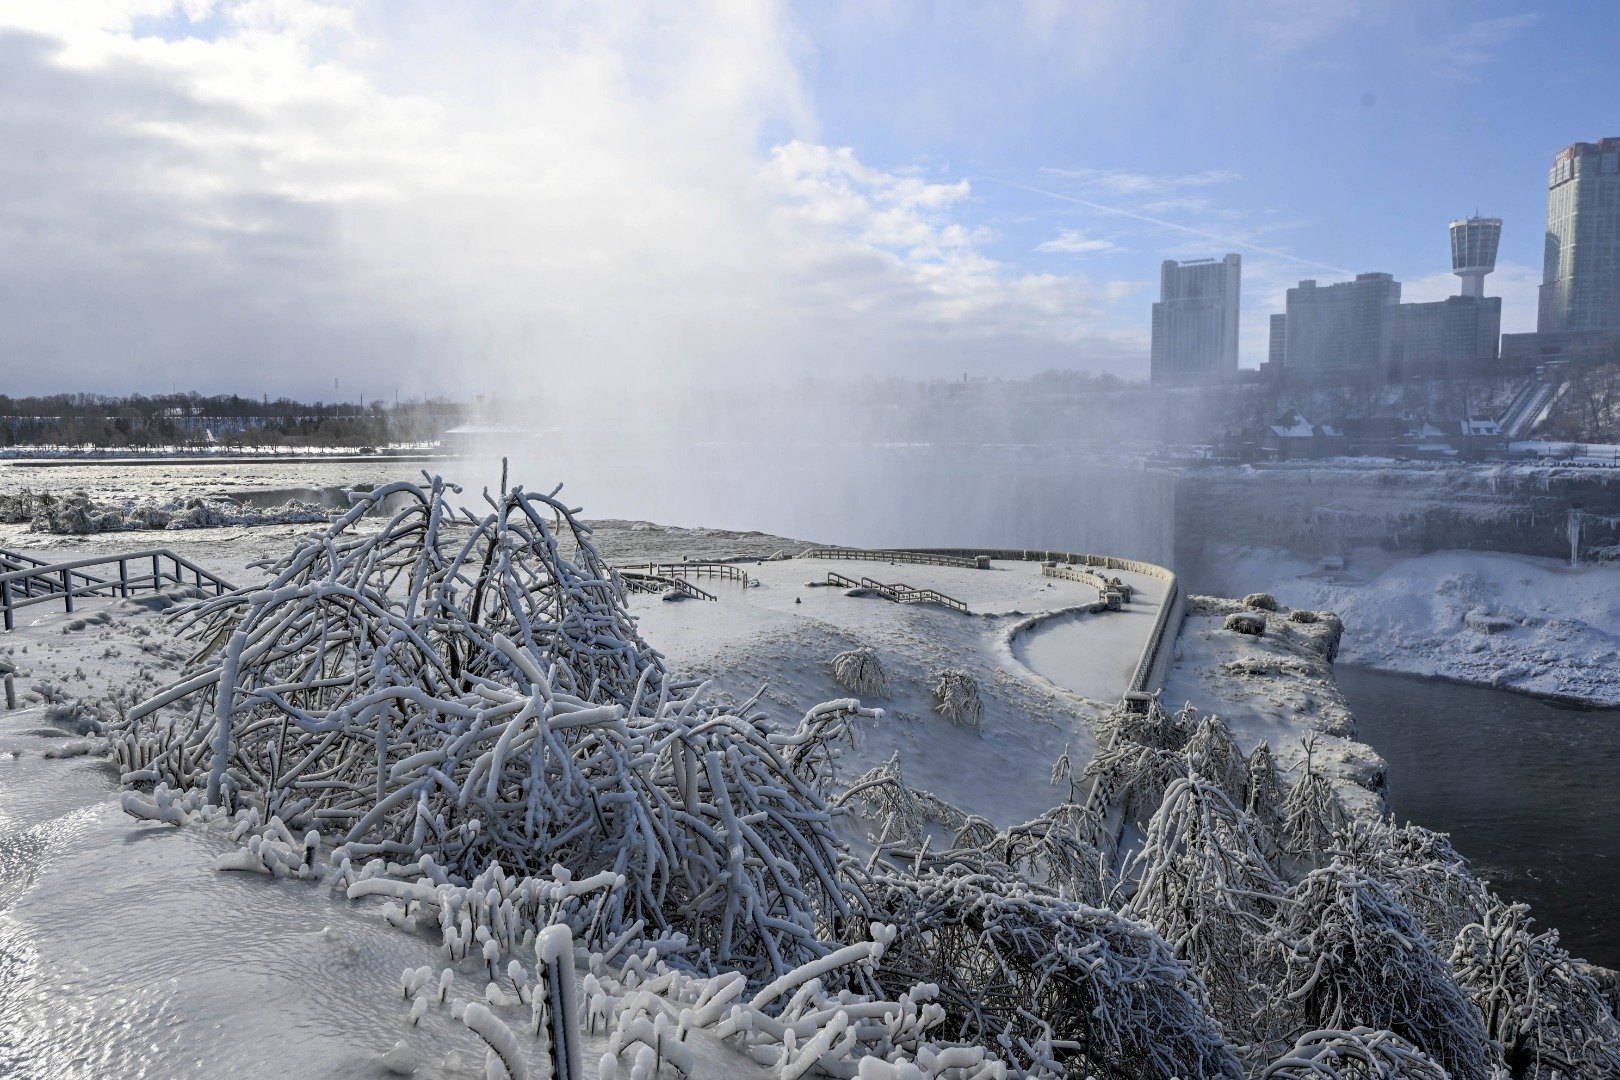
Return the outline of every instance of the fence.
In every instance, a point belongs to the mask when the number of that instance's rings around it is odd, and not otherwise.
[[[837,547],[820,547],[806,550],[798,557],[849,560],[884,561],[897,564],[911,564],[934,565],[973,569],[980,566],[974,557],[964,557],[943,552],[915,550],[860,549]]]
[[[846,587],[866,589],[894,602],[906,603],[929,602],[952,608],[965,614],[971,614],[966,604],[961,601],[932,589],[918,589],[903,583],[882,583],[868,577],[862,577],[859,581],[829,570],[826,577],[826,584]]]
[[[661,578],[678,577],[712,577],[739,582],[746,588],[750,583],[750,577],[746,570],[729,562],[707,561],[688,561],[676,563],[644,563],[618,568],[621,573],[639,573]]]
[[[93,556],[61,563],[49,563],[13,552],[4,552],[4,566],[16,566],[0,574],[0,610],[5,631],[14,630],[17,610],[43,603],[62,602],[65,612],[74,612],[77,598],[97,596],[127,597],[144,588],[156,593],[168,585],[192,586],[200,591],[212,590],[216,595],[237,591],[235,586],[169,549],[149,549],[125,554]],[[103,577],[83,572],[97,567],[117,567],[117,577]]]
[[[1007,561],[1037,560],[1057,563],[1062,566],[1125,570],[1153,577],[1165,583],[1165,592],[1153,626],[1128,686],[1127,693],[1141,694],[1154,692],[1161,688],[1174,650],[1170,647],[1179,631],[1184,613],[1185,595],[1175,574],[1166,568],[1153,564],[1112,556],[1025,549],[980,549],[943,548],[939,549],[917,549],[912,555],[957,560],[952,565],[965,565],[979,558]]]
[[[690,598],[716,601],[717,597],[681,577],[650,573],[636,568],[624,568],[616,571],[627,592],[663,593],[673,591]]]

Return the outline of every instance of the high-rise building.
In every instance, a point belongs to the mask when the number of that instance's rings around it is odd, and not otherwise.
[[[1395,346],[1391,360],[1391,374],[1463,374],[1494,363],[1497,357],[1501,317],[1501,298],[1465,292],[1436,302],[1399,304]],[[1464,289],[1471,284],[1464,278]]]
[[[1482,218],[1477,213],[1471,217],[1450,222],[1450,232],[1453,273],[1462,279],[1461,295],[1465,297],[1484,297],[1484,277],[1493,271],[1501,235],[1502,221],[1498,218]]]
[[[1161,296],[1152,309],[1151,379],[1156,383],[1213,381],[1229,377],[1237,370],[1241,261],[1239,254],[1227,254],[1222,260],[1208,259],[1180,262],[1166,259],[1161,266]]]
[[[1389,273],[1363,273],[1351,281],[1320,287],[1315,280],[1304,280],[1286,293],[1286,311],[1283,323],[1283,368],[1306,376],[1389,370],[1394,359],[1401,286]]]
[[[1538,333],[1620,332],[1620,138],[1612,137],[1593,143],[1578,142],[1556,153],[1550,172],[1543,280],[1539,296]]]
[[[1388,273],[1363,273],[1353,280],[1322,287],[1310,279],[1287,291],[1285,315],[1272,315],[1270,367],[1309,378],[1375,374],[1386,377],[1463,372],[1495,363],[1500,332],[1501,298],[1484,296],[1484,277],[1493,270],[1501,231],[1501,219],[1475,216],[1450,223],[1453,272],[1462,279],[1460,295],[1429,303],[1401,303],[1401,284]]]

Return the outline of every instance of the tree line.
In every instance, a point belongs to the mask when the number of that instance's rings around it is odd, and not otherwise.
[[[0,394],[0,448],[55,447],[108,449],[143,448],[361,447],[436,440],[447,427],[466,421],[468,406],[439,398],[387,404],[383,402],[304,402],[285,397],[252,399],[233,394],[206,396],[194,392],[151,395],[63,394],[23,397]]]

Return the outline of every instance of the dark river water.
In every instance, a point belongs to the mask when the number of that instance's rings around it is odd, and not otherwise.
[[[1610,967],[1620,967],[1620,710],[1586,710],[1501,691],[1341,666],[1336,675],[1357,721],[1360,739],[1374,747],[1389,763],[1389,800],[1397,818],[1451,834],[1455,846],[1500,895],[1529,903],[1541,926],[1560,929],[1564,946],[1576,955]]]

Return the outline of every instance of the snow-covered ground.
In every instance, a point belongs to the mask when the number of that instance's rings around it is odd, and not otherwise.
[[[235,846],[223,831],[134,821],[119,808],[116,770],[84,740],[69,703],[139,699],[178,674],[189,652],[163,614],[175,598],[144,597],[133,600],[82,600],[72,615],[41,604],[13,634],[0,636],[0,666],[15,670],[25,707],[0,719],[0,1075],[27,1077],[270,1075],[389,1076],[383,1054],[403,1039],[405,1065],[426,1078],[483,1075],[483,1046],[443,1008],[412,1027],[398,987],[401,969],[445,964],[436,939],[388,926],[375,900],[352,903],[326,884],[215,871],[214,859]],[[847,694],[831,678],[830,659],[848,647],[874,647],[889,668],[890,692],[872,703],[887,710],[843,763],[845,779],[899,752],[908,782],[1005,826],[1036,816],[1069,794],[1048,782],[1052,763],[1067,747],[1078,763],[1095,749],[1089,724],[1124,688],[1151,624],[1156,596],[1139,591],[1128,611],[1061,616],[1044,632],[1094,663],[1071,663],[1055,676],[1085,680],[1098,702],[1049,682],[1014,659],[1016,628],[1039,627],[1038,615],[1083,609],[1097,598],[1089,584],[1042,577],[1039,562],[996,563],[991,570],[796,559],[746,565],[753,587],[699,579],[719,600],[673,602],[635,593],[642,632],[681,670],[707,675],[740,698],[765,689],[766,710],[789,724],[810,704]],[[74,537],[10,531],[4,541],[45,557],[76,556],[148,543],[167,544],[244,584],[263,580],[262,560],[281,554],[308,525]],[[638,522],[604,524],[597,538],[626,555],[706,557],[804,546],[782,538],[708,530],[673,530]],[[943,667],[963,668],[981,679],[982,730],[955,726],[935,713],[927,677]],[[938,589],[967,603],[973,614],[805,585],[831,572]],[[693,1036],[700,1076],[741,1077],[767,1074],[728,1046],[699,1031]],[[483,986],[473,963],[460,965],[475,997]],[[587,1039],[588,1076],[606,1040]],[[1122,571],[1141,590],[1158,583]]]
[[[117,777],[93,740],[80,741],[75,700],[114,711],[175,677],[189,652],[161,616],[162,600],[87,601],[72,615],[31,607],[27,625],[0,639],[0,664],[17,669],[25,707],[0,719],[0,1074],[32,1077],[290,1075],[469,1077],[484,1074],[484,1045],[437,1003],[414,1028],[399,972],[448,962],[438,934],[394,928],[409,914],[375,899],[345,900],[346,866],[305,881],[215,870],[222,853],[245,861],[218,818],[176,826],[132,819],[119,804]],[[1003,560],[983,569],[768,556],[807,545],[765,534],[667,528],[643,522],[602,522],[596,539],[615,563],[745,555],[750,584],[696,577],[716,602],[631,594],[639,631],[679,674],[705,676],[736,700],[759,696],[767,726],[791,727],[809,706],[850,693],[834,676],[833,657],[856,648],[870,650],[886,668],[888,689],[860,696],[885,714],[858,718],[859,744],[837,762],[841,781],[895,758],[908,784],[1004,828],[1035,818],[1075,794],[1069,781],[1097,751],[1093,728],[1124,689],[1152,625],[1163,583],[1120,571],[1136,593],[1125,612],[1091,611],[1095,587],[1043,575],[1039,561]],[[1287,608],[1344,608],[1333,596],[1298,596],[1273,586],[1284,606],[1193,597],[1163,697],[1223,717],[1242,751],[1267,741],[1287,775],[1298,776],[1305,753],[1351,807],[1378,812],[1384,763],[1354,740],[1353,721],[1331,676],[1337,621]],[[244,585],[264,581],[263,560],[283,555],[308,525],[79,537],[0,530],[0,543],[51,557],[161,542]],[[686,1075],[723,1078],[783,1074],[786,1054],[765,1070],[701,1026],[688,1039],[696,1060]],[[826,583],[828,573],[935,589],[965,603],[968,613],[932,604],[900,604]],[[944,718],[932,684],[943,669],[959,669],[975,682],[983,716],[966,726]],[[457,997],[500,999],[477,957],[457,964]],[[673,976],[658,991],[672,1022],[697,996]],[[1466,617],[1501,639],[1530,628],[1501,625],[1501,614],[1469,610]],[[1239,634],[1225,625],[1234,613],[1266,619],[1264,635]],[[517,1042],[533,1076],[545,1075],[538,1043],[525,1035]],[[607,1039],[599,1033],[585,1039],[586,1076],[594,1076]],[[836,819],[859,851],[863,821]],[[1251,567],[1273,571],[1285,558],[1272,553]],[[1230,561],[1234,575],[1248,573],[1250,553]],[[527,1012],[510,1006],[506,1019],[521,1030]],[[1140,828],[1127,837],[1129,850],[1142,850]]]
[[[1373,549],[1356,549],[1337,583],[1317,572],[1317,560],[1274,547],[1223,548],[1215,562],[1221,569],[1220,591],[1233,596],[1264,588],[1285,604],[1338,612],[1346,625],[1340,661],[1389,671],[1434,676],[1605,705],[1620,704],[1620,567],[1606,564],[1571,567],[1556,560],[1500,553],[1453,550],[1403,558]]]
[[[1290,622],[1287,611],[1271,612],[1246,607],[1239,602],[1196,596],[1190,600],[1162,696],[1168,709],[1191,705],[1202,713],[1214,713],[1226,721],[1245,754],[1262,741],[1269,745],[1281,768],[1294,774],[1305,764],[1308,740],[1312,767],[1332,778],[1346,806],[1381,815],[1386,765],[1372,748],[1356,740],[1355,722],[1332,675],[1332,618],[1325,613],[1310,623]],[[1225,629],[1226,616],[1237,611],[1266,620],[1265,634],[1254,636]]]
[[[899,752],[906,781],[1002,827],[1027,821],[1068,797],[1068,786],[1049,783],[1051,765],[1068,745],[1077,761],[1089,760],[1095,746],[1089,724],[1124,693],[1152,625],[1162,584],[1144,575],[1112,571],[1141,588],[1125,611],[1094,614],[1074,611],[1097,600],[1096,589],[1079,582],[1042,577],[1040,562],[995,562],[992,570],[813,559],[747,565],[757,588],[698,579],[719,601],[667,603],[645,593],[631,597],[643,633],[682,672],[709,677],[741,700],[766,687],[762,703],[782,724],[792,724],[813,704],[848,694],[832,679],[832,657],[860,646],[874,649],[889,674],[890,694],[862,700],[885,710],[884,719],[869,726],[849,760],[853,776]],[[931,672],[950,667],[965,669],[978,678],[985,709],[981,732],[955,726],[935,714],[928,679]],[[973,615],[930,604],[898,604],[873,596],[851,597],[841,588],[805,584],[825,581],[828,572],[935,589],[966,603]],[[1042,643],[1042,656],[1069,660],[1049,667],[1047,679],[1014,657],[1024,649],[1022,629],[1036,615],[1059,612]],[[997,784],[992,777],[1023,777],[1019,784]]]

